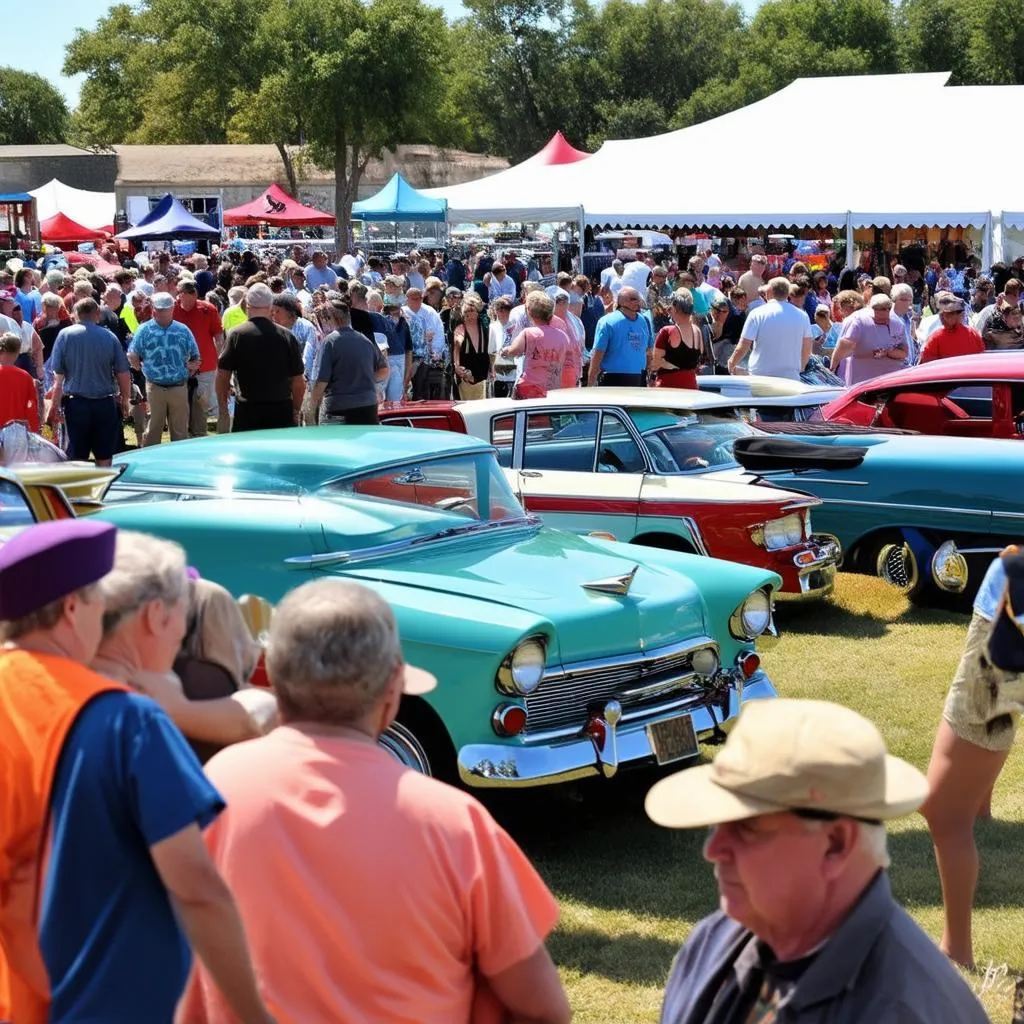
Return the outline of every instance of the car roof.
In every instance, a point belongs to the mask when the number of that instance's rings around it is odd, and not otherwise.
[[[672,408],[696,411],[720,408],[733,408],[735,403],[716,395],[693,390],[670,388],[644,388],[589,387],[551,390],[544,398],[519,400],[511,399],[483,399],[456,403],[457,410],[468,418],[484,414],[491,416],[505,408],[512,411],[574,406],[592,406],[655,409]]]
[[[235,433],[163,444],[118,456],[116,464],[127,464],[122,480],[127,486],[145,482],[215,486],[229,476],[238,490],[274,482],[284,490],[312,488],[333,479],[415,459],[490,449],[477,439],[454,432],[379,426],[321,426],[313,428],[296,428]]]
[[[810,385],[802,381],[763,375],[728,376],[724,375],[698,375],[697,380],[699,388],[713,393],[762,398],[786,397],[823,394],[833,396],[839,388],[833,385]]]
[[[1003,380],[1014,382],[1024,382],[1024,351],[998,351],[939,359],[899,370],[867,381],[851,389],[852,393],[861,394],[914,385]]]

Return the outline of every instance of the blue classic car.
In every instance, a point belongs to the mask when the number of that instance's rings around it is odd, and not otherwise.
[[[772,629],[772,594],[780,579],[772,572],[677,552],[657,551],[545,529],[522,509],[488,444],[452,433],[378,427],[324,427],[228,435],[153,447],[118,457],[124,471],[109,493],[102,518],[180,542],[201,574],[222,583],[236,595],[259,594],[275,603],[290,589],[317,574],[341,575],[376,589],[395,608],[407,660],[436,674],[440,686],[426,697],[408,697],[382,744],[410,766],[473,786],[529,786],[615,773],[620,766],[676,761],[695,755],[698,738],[716,736],[744,701],[776,695],[754,652],[754,640]]]

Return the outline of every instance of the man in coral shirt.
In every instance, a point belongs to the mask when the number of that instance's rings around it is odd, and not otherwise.
[[[215,392],[215,384],[219,355],[224,347],[224,334],[220,315],[212,304],[199,298],[196,282],[190,278],[183,278],[179,283],[174,308],[173,319],[189,328],[199,348],[201,362],[197,377],[197,386],[191,398],[189,421],[189,437],[206,437],[208,419],[217,414],[217,402]]]
[[[0,338],[0,427],[11,421],[26,421],[31,431],[38,433],[40,428],[38,394],[35,382],[31,375],[14,364],[20,352],[21,340],[19,336],[12,333],[5,333]]]
[[[557,922],[557,904],[523,853],[473,797],[403,765],[377,744],[406,694],[421,694],[436,685],[432,677],[404,665],[394,614],[378,594],[349,580],[325,579],[298,586],[278,605],[270,631],[267,666],[285,723],[267,736],[223,749],[206,766],[208,776],[226,798],[229,807],[206,836],[212,855],[237,899],[265,999],[278,1024],[308,1024],[331,1021],[400,1024],[493,1024],[508,1020],[566,1024],[570,1010],[544,941]],[[178,1015],[191,1024],[232,1022],[203,967],[192,976]]]
[[[980,353],[985,352],[985,345],[980,334],[974,329],[963,324],[964,300],[948,293],[937,301],[941,327],[930,335],[921,350],[919,358],[920,363],[956,356]]]

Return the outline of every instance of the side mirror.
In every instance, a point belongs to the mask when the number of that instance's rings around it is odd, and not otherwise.
[[[265,647],[273,615],[273,607],[268,600],[257,595],[245,594],[238,599],[237,603],[242,616],[253,637],[260,645]]]

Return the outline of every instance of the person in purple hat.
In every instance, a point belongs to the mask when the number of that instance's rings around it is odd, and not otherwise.
[[[171,1021],[187,977],[194,947],[241,1021],[270,1022],[258,993],[245,939],[233,899],[205,851],[200,831],[225,807],[178,730],[154,702],[85,667],[95,656],[102,636],[105,602],[101,582],[115,564],[116,527],[93,520],[69,520],[32,526],[0,547],[0,796],[0,1019],[29,1023],[78,1020]],[[182,601],[187,579],[181,570]]]

